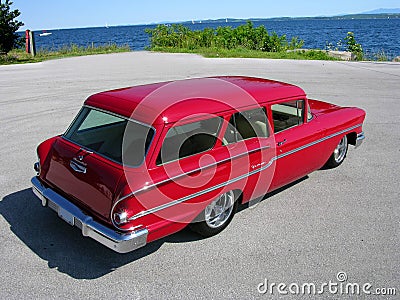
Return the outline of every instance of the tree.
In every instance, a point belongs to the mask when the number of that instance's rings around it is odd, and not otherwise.
[[[11,10],[10,6],[14,3],[8,0],[2,1],[0,0],[0,53],[4,53],[6,54],[14,48],[22,44],[22,38],[16,33],[20,27],[25,24],[15,19],[21,14],[19,10]]]

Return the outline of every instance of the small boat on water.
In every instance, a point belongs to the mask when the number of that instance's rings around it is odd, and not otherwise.
[[[51,32],[47,32],[44,30],[43,32],[38,35],[41,36],[48,36],[53,34]]]

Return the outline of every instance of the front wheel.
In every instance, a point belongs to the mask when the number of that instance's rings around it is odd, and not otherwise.
[[[199,217],[201,222],[197,222],[190,224],[190,229],[196,232],[205,237],[209,237],[215,235],[219,233],[226,228],[231,221],[237,209],[237,203],[234,191],[230,191],[221,195],[212,201],[204,210]]]
[[[340,141],[339,143],[330,157],[324,166],[324,168],[335,168],[342,164],[346,157],[348,149],[348,142],[346,134]]]

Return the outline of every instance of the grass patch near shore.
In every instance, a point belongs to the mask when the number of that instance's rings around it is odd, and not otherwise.
[[[210,58],[254,58],[277,59],[284,59],[307,60],[340,60],[330,56],[325,51],[321,50],[302,50],[290,52],[283,51],[279,52],[267,52],[255,50],[251,50],[243,48],[230,49],[212,48],[197,48],[192,50],[183,48],[169,47],[153,47],[151,51],[159,52],[176,53],[187,53],[198,54]]]
[[[131,51],[130,46],[119,46],[115,44],[107,44],[99,46],[88,45],[87,47],[82,46],[78,46],[74,44],[70,44],[72,45],[62,47],[62,48],[55,50],[45,50],[41,49],[37,52],[35,57],[32,57],[31,54],[26,53],[24,49],[15,49],[10,52],[6,55],[0,55],[0,65],[13,64],[34,63],[52,59],[56,59],[70,57],[90,55],[114,53],[127,52]]]

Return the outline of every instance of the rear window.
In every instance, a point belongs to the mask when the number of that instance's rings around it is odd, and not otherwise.
[[[138,166],[142,164],[154,134],[154,129],[147,125],[106,112],[98,110],[92,108],[84,107],[80,112],[65,134],[64,138],[114,161],[125,165],[134,166]]]

